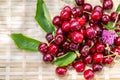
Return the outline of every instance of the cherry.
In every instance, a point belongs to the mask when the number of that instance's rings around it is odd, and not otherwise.
[[[118,36],[115,40],[115,45],[120,46],[120,36]]]
[[[102,70],[103,66],[102,65],[98,63],[94,63],[92,66],[93,71],[96,72],[100,72]]]
[[[80,30],[81,27],[78,21],[73,21],[70,23],[70,27],[71,31],[76,31]]]
[[[92,62],[92,57],[93,56],[89,55],[85,57],[83,57],[83,62],[86,64],[91,64]]]
[[[61,17],[59,16],[55,16],[52,21],[52,23],[56,26],[61,27],[62,23]]]
[[[98,5],[96,5],[93,10],[95,11],[99,11],[99,12],[103,13],[103,7],[102,7]]]
[[[81,27],[85,26],[86,22],[86,19],[81,17],[82,18],[77,18],[75,19],[79,22],[80,26],[83,26]]]
[[[81,55],[83,56],[87,56],[89,53],[89,49],[91,48],[87,45],[84,45],[80,50]]]
[[[109,56],[105,58],[104,57],[103,62],[105,64],[111,64],[113,61],[113,57]]]
[[[103,52],[105,48],[105,46],[102,42],[98,42],[96,45],[96,52]]]
[[[56,55],[56,57],[59,57],[64,55],[66,53],[62,51],[63,52],[58,52]]]
[[[101,19],[102,15],[102,13],[98,11],[93,11],[91,15],[91,19],[94,19],[92,20],[97,21]]]
[[[103,9],[108,10],[108,9],[112,9],[113,7],[113,1],[111,0],[104,0],[103,3]]]
[[[90,12],[92,11],[92,5],[88,3],[85,3],[83,6],[83,11]]]
[[[43,53],[47,53],[48,50],[47,45],[46,43],[41,43],[40,45],[39,43],[38,50]]]
[[[102,17],[102,22],[103,24],[107,24],[110,20],[110,18],[108,14],[103,14]]]
[[[72,10],[72,15],[75,17],[81,17],[83,13],[82,10],[78,7],[74,7]]]
[[[53,43],[51,43],[48,47],[48,53],[51,54],[56,54],[58,51],[58,46]]]
[[[93,56],[93,58],[94,62],[98,63],[102,63],[103,59],[103,54],[101,53],[95,53]]]
[[[71,40],[75,43],[82,43],[84,37],[82,33],[77,31],[75,31],[71,33]]]
[[[111,51],[116,52],[120,55],[120,48],[119,47],[115,47],[111,49],[113,50]]]
[[[62,45],[62,47],[64,51],[68,51],[69,49],[69,45],[71,44],[67,41],[65,41]]]
[[[57,35],[61,34],[62,36],[64,34],[62,28],[57,28],[56,32],[56,36]]]
[[[117,12],[112,12],[110,16],[110,18],[112,21],[116,21],[115,20],[117,16]]]
[[[84,0],[75,0],[77,5],[80,6],[84,4]]]
[[[53,36],[52,33],[48,33],[46,36],[46,40],[49,42],[51,42],[53,40]]]
[[[82,16],[82,18],[85,18],[86,19],[86,23],[89,19],[89,14],[88,13],[84,13]]]
[[[103,30],[102,29],[101,27],[103,27],[98,25],[93,25],[93,28],[97,31],[97,35],[101,35]]]
[[[62,10],[60,14],[61,19],[64,20],[69,20],[71,17],[71,13],[65,10]]]
[[[80,72],[84,71],[85,67],[84,63],[80,61],[78,61],[74,63],[73,66],[76,71],[76,72]]]
[[[96,51],[96,47],[94,46],[90,49],[90,53],[94,54]]]
[[[99,21],[96,21],[92,19],[89,20],[89,25],[91,26],[99,24]]]
[[[43,55],[43,61],[49,63],[53,61],[54,59],[54,57],[50,54],[47,53]]]
[[[56,70],[56,74],[61,76],[65,76],[67,71],[68,70],[64,67],[57,67]]]
[[[63,10],[68,12],[71,13],[71,8],[69,6],[65,6],[63,9]]]
[[[94,38],[95,36],[96,38],[97,33],[93,27],[88,27],[85,32],[86,32],[86,37],[90,39]]]
[[[84,78],[88,80],[92,79],[93,77],[94,79],[94,74],[92,70],[90,69],[86,70],[84,72]]]
[[[79,48],[79,44],[78,44],[71,42],[69,46],[69,49],[73,51],[77,50]]]
[[[59,35],[56,35],[54,40],[55,44],[60,45],[62,42],[63,44],[64,38],[65,37],[61,34],[57,34]]]
[[[68,32],[70,29],[70,22],[64,22],[62,25],[62,29],[64,32]]]
[[[93,40],[88,39],[86,42],[86,44],[90,47],[94,45],[94,44]]]

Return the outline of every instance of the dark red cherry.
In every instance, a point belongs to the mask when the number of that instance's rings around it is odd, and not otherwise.
[[[69,49],[73,51],[77,50],[79,48],[79,44],[78,44],[71,42],[69,46]]]
[[[48,63],[53,61],[54,59],[54,57],[50,54],[46,53],[48,54],[44,54],[43,57],[43,61]]]
[[[91,48],[87,45],[84,45],[80,50],[81,55],[83,56],[87,56],[89,53],[89,49]]]
[[[112,51],[118,53],[120,56],[120,48],[118,47],[114,47],[113,49],[112,47]]]
[[[58,46],[56,44],[52,43],[48,46],[48,53],[51,54],[56,54],[58,51]]]
[[[93,56],[93,58],[94,62],[98,63],[102,63],[103,59],[103,54],[101,53],[95,53]]]
[[[92,19],[89,20],[89,25],[91,26],[99,24],[99,21],[96,21]]]
[[[71,40],[75,43],[82,43],[82,42],[84,38],[83,34],[81,32],[75,31],[71,33]]]
[[[96,51],[99,52],[103,52],[105,48],[105,46],[102,42],[98,42],[96,45]]]
[[[102,13],[103,13],[103,7],[102,7],[98,5],[96,5],[93,10],[98,11]]]
[[[56,26],[61,27],[62,23],[62,21],[60,17],[61,16],[55,16],[53,19],[52,23]]]
[[[62,10],[60,14],[61,19],[67,21],[65,20],[69,20],[71,17],[71,13],[65,10]]]
[[[75,19],[79,22],[80,26],[83,26],[81,27],[85,26],[86,22],[86,19],[81,17],[82,18],[77,18]]]
[[[62,9],[64,10],[70,13],[71,13],[71,8],[68,6],[66,6]]]
[[[98,31],[94,31],[96,30],[92,27],[88,27],[85,32],[86,32],[86,37],[90,39],[94,38],[95,36],[96,38],[97,32]]]
[[[96,47],[94,46],[90,49],[90,53],[93,54],[96,52]]]
[[[103,30],[102,27],[102,26],[97,25],[93,25],[93,27],[97,32],[98,35],[101,35]]]
[[[100,72],[102,70],[103,66],[102,65],[98,63],[94,63],[92,66],[93,71],[96,72]]]
[[[64,22],[62,25],[62,29],[65,33],[66,32],[70,31],[70,22]]]
[[[48,50],[47,45],[46,43],[41,43],[40,45],[39,43],[38,50],[43,53],[47,53]]]
[[[115,40],[115,45],[120,46],[120,36],[118,36]]]
[[[86,44],[90,47],[94,45],[94,41],[89,39],[86,41]]]
[[[80,72],[84,71],[85,67],[84,63],[80,61],[78,61],[74,63],[73,66],[76,71],[76,72]]]
[[[94,19],[92,20],[97,21],[101,19],[102,15],[102,13],[98,11],[93,11],[91,15],[91,19]]]
[[[56,32],[56,36],[57,35],[61,34],[62,36],[64,34],[62,28],[57,28]]]
[[[113,1],[111,0],[104,0],[103,3],[103,9],[108,10],[108,9],[112,9],[113,7]]]
[[[94,78],[94,74],[92,70],[90,69],[86,70],[84,72],[84,77],[86,80],[90,80]]]
[[[88,3],[85,3],[83,6],[83,11],[90,12],[92,11],[92,5]]]
[[[81,27],[78,21],[73,21],[70,23],[70,27],[71,31],[76,31],[80,30]]]
[[[92,57],[93,56],[89,55],[85,57],[83,57],[83,62],[86,64],[91,64],[92,62]]]
[[[51,42],[53,40],[53,36],[52,33],[48,33],[46,36],[46,40],[49,42]]]
[[[65,76],[67,71],[68,70],[64,67],[57,67],[56,70],[56,74],[61,76]]]
[[[81,9],[79,8],[81,7],[75,7],[72,9],[72,13],[73,17],[81,17],[83,13]]]
[[[103,14],[102,17],[102,22],[103,24],[107,24],[110,20],[110,18],[108,14]]]
[[[112,12],[110,16],[110,18],[112,21],[116,21],[115,20],[117,16],[117,12]]]
[[[105,64],[111,64],[113,61],[113,57],[110,56],[105,58],[104,57],[103,62]]]
[[[77,5],[80,6],[84,4],[84,0],[75,0]]]
[[[62,45],[62,47],[64,51],[68,51],[69,49],[69,45],[71,44],[67,41],[65,41]]]
[[[55,44],[60,45],[62,42],[63,44],[64,38],[65,37],[61,34],[57,34],[59,35],[56,35],[54,40]]]
[[[86,19],[86,23],[89,19],[89,14],[88,13],[84,13],[82,16],[82,18],[85,18]]]

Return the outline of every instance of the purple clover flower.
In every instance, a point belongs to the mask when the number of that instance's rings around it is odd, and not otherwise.
[[[113,44],[116,37],[118,36],[115,31],[111,30],[103,30],[102,34],[102,38],[103,42],[109,45],[112,45]]]

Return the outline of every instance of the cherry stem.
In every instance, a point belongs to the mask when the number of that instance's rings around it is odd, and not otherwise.
[[[82,11],[89,14],[93,14],[91,13],[86,11]]]
[[[114,22],[112,27],[115,27],[116,23],[117,23],[120,12],[117,14],[117,18],[116,16],[115,22]]]
[[[81,55],[78,50],[74,52],[76,53],[79,58]]]

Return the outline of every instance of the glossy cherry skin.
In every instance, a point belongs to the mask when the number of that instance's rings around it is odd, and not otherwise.
[[[84,72],[84,78],[87,80],[92,80],[90,79],[94,78],[94,74],[92,70],[90,69],[86,70]]]
[[[64,51],[68,51],[69,49],[69,45],[71,44],[67,41],[65,41],[62,45],[62,47]]]
[[[83,62],[86,64],[91,64],[92,62],[92,57],[93,56],[89,55],[85,57],[83,57]]]
[[[80,72],[84,71],[85,67],[84,63],[80,61],[78,61],[74,63],[73,66],[76,71],[76,72]]]
[[[71,13],[71,8],[69,6],[65,6],[63,9],[63,10],[68,12]]]
[[[113,61],[113,57],[110,56],[105,58],[104,57],[103,62],[105,64],[111,64]]]
[[[94,62],[98,63],[102,63],[103,59],[103,54],[101,53],[95,53],[93,56],[93,58]]]
[[[107,14],[103,14],[102,17],[102,22],[103,24],[107,24],[110,20],[110,16]]]
[[[82,16],[82,18],[85,18],[86,19],[86,23],[89,19],[89,14],[88,13],[84,13]]]
[[[63,35],[64,33],[62,29],[63,28],[57,28],[56,33],[56,35],[60,35],[59,34]]]
[[[93,54],[96,52],[96,47],[94,46],[90,49],[90,53]]]
[[[115,45],[120,46],[120,36],[118,36],[115,40]]]
[[[84,4],[84,0],[75,0],[77,5],[80,6]]]
[[[58,46],[56,44],[52,43],[48,46],[48,53],[51,54],[56,54],[58,51]]]
[[[89,25],[91,26],[99,24],[99,21],[96,21],[92,19],[89,20]]]
[[[108,9],[112,9],[113,7],[113,1],[111,0],[104,0],[103,3],[103,9],[108,10]]]
[[[62,10],[60,14],[61,19],[64,20],[69,20],[71,17],[71,13],[65,10]]]
[[[93,25],[93,28],[97,31],[97,35],[101,35],[103,30],[102,27],[102,26],[97,25]]]
[[[64,67],[57,67],[56,70],[56,74],[60,76],[65,76],[67,71],[68,70]]]
[[[96,37],[97,33],[93,27],[88,27],[85,32],[86,32],[86,36],[88,39],[92,39],[92,38]]]
[[[86,41],[86,44],[90,47],[94,45],[94,41],[89,39]]]
[[[92,66],[92,70],[95,72],[100,72],[102,70],[103,66],[102,65],[98,63],[94,63]]]
[[[98,5],[96,5],[93,10],[98,11],[102,13],[103,13],[103,7],[102,7]]]
[[[71,42],[69,46],[69,49],[73,51],[77,50],[79,48],[79,44],[78,44]]]
[[[87,56],[89,53],[89,49],[91,48],[87,45],[84,45],[80,50],[81,55],[83,56]]]
[[[43,61],[49,63],[53,61],[54,59],[54,57],[50,54],[47,53],[43,55]]]
[[[96,44],[96,52],[103,52],[105,48],[105,45],[103,43],[99,42]]]
[[[70,27],[71,31],[76,31],[80,30],[81,27],[78,21],[76,20],[74,22],[73,20],[70,24]]]
[[[41,43],[40,45],[39,43],[38,50],[43,53],[47,53],[48,50],[47,45],[46,43]]]
[[[81,32],[75,31],[71,33],[71,40],[75,43],[82,43],[82,42],[84,38],[83,34]]]
[[[79,22],[80,26],[83,26],[81,27],[85,26],[86,22],[86,19],[81,17],[82,18],[77,18],[75,19]]]
[[[110,16],[110,18],[112,21],[116,21],[115,20],[117,16],[117,12],[112,12]]]
[[[83,6],[83,11],[91,12],[92,10],[92,5],[88,3],[85,3]]]
[[[72,13],[73,17],[81,17],[83,13],[81,9],[79,8],[81,7],[75,7],[72,9]]]
[[[120,55],[120,48],[119,47],[115,47],[111,49],[113,50],[111,51],[116,52]]]
[[[61,34],[59,34],[55,36],[54,40],[55,44],[60,45],[62,42],[63,44],[64,38],[65,37]]]
[[[61,27],[62,23],[61,17],[59,16],[55,16],[52,21],[52,23],[56,26]]]
[[[51,42],[53,40],[53,36],[52,33],[48,33],[45,37],[48,42]]]
[[[102,15],[102,13],[98,11],[93,11],[91,15],[91,19],[94,19],[92,20],[97,21],[101,19]]]
[[[59,57],[64,55],[66,53],[62,51],[63,52],[58,52],[56,55],[56,57]]]
[[[64,22],[62,25],[62,29],[65,33],[66,32],[70,31],[70,22]]]

